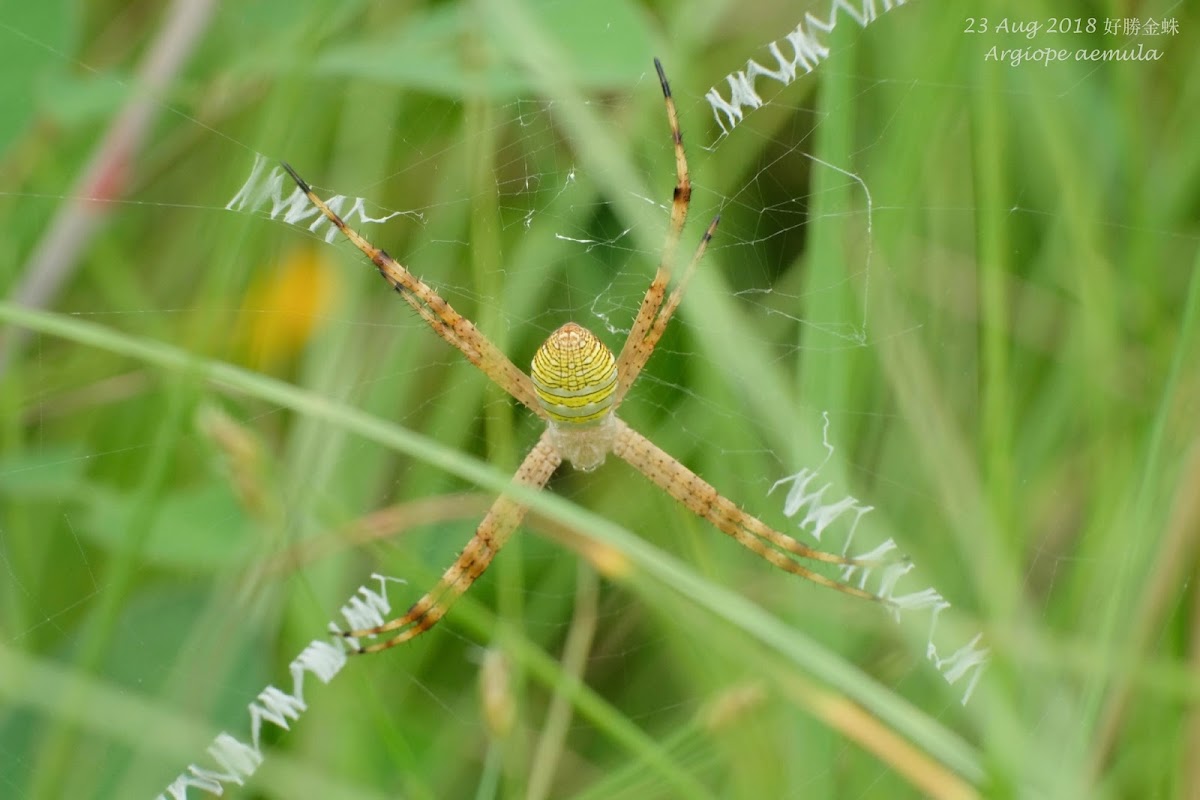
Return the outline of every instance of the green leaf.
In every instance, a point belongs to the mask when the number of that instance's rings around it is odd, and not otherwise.
[[[251,541],[253,528],[227,487],[214,483],[175,492],[161,503],[154,518],[153,528],[146,540],[143,558],[160,566],[184,569],[190,572],[211,570],[244,560]],[[94,542],[114,550],[123,546],[127,529],[136,507],[135,495],[107,490],[91,490],[87,499],[87,514],[80,531]]]
[[[511,43],[494,41],[500,33],[479,23],[468,7],[441,6],[408,21],[400,28],[327,51],[316,60],[316,73],[342,78],[374,80],[457,98],[482,91],[496,99],[507,99],[536,94],[538,87],[517,64],[497,60],[513,49]],[[573,82],[586,91],[614,90],[629,85],[645,72],[652,49],[644,17],[632,4],[616,0],[603,3],[533,2],[531,12],[543,27],[572,57]]]
[[[38,450],[0,456],[0,495],[7,495],[27,500],[35,498],[60,498],[78,492],[84,483],[84,467],[87,462],[86,450],[80,445],[47,445]]]
[[[60,73],[68,62],[63,55],[70,51],[71,27],[67,12],[68,4],[60,0],[50,2],[6,3],[0,16],[0,106],[5,110],[0,116],[0,153],[6,151],[14,139],[30,126],[35,115],[40,109],[38,99],[51,97],[39,91],[39,85],[47,76]]]

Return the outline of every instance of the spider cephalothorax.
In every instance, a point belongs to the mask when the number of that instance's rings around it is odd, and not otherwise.
[[[547,422],[547,428],[520,465],[512,482],[531,488],[542,488],[564,460],[585,471],[598,467],[610,452],[635,468],[677,501],[776,567],[852,596],[882,602],[881,598],[858,587],[829,578],[803,565],[799,559],[859,567],[868,563],[810,548],[746,513],[692,471],[618,418],[615,412],[650,357],[681,300],[689,278],[699,263],[718,221],[713,219],[676,287],[667,294],[676,246],[685,222],[692,190],[675,107],[661,64],[655,59],[672,135],[676,167],[676,183],[662,258],[618,358],[584,327],[570,322],[555,331],[535,354],[530,375],[521,371],[497,346],[423,281],[345,224],[289,165],[284,167],[313,204],[374,263],[381,275],[439,336],[454,347],[505,391]],[[398,631],[393,637],[359,650],[373,653],[409,640],[432,627],[483,572],[525,516],[526,506],[502,494],[490,509],[471,540],[433,588],[414,603],[404,615],[373,629],[343,632],[346,637],[363,637]]]

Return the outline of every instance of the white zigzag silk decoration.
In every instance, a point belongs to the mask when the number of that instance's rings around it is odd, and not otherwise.
[[[330,244],[340,233],[310,201],[278,165],[267,171],[268,159],[256,153],[255,161],[248,178],[232,199],[226,204],[225,209],[235,211],[266,211],[271,219],[280,219],[287,224],[299,226],[311,219],[311,223],[306,226],[309,231],[320,235]],[[408,214],[420,218],[419,214],[411,212],[393,212],[379,218],[368,216],[364,198],[338,194],[326,199],[326,205],[349,224],[356,220],[366,223],[382,223],[402,214]],[[285,196],[285,187],[291,190]],[[351,206],[345,211],[348,202]]]
[[[785,86],[791,84],[799,74],[810,74],[829,55],[830,49],[821,39],[834,30],[838,22],[839,12],[864,28],[884,13],[905,4],[906,0],[861,0],[857,8],[848,0],[832,0],[827,20],[822,20],[807,12],[803,21],[781,39],[770,43],[766,48],[776,64],[773,68],[765,66],[753,59],[749,59],[744,68],[726,76],[730,99],[725,99],[717,87],[710,88],[706,95],[724,137],[744,118],[745,109],[753,110],[762,106],[766,103],[755,90],[755,80],[760,76],[779,82]]]
[[[289,721],[296,721],[307,708],[303,695],[303,686],[306,673],[310,673],[327,685],[346,663],[348,653],[359,648],[356,640],[343,638],[337,625],[330,621],[329,630],[334,634],[332,641],[314,640],[288,665],[292,680],[292,694],[268,685],[248,707],[250,722],[250,742],[244,742],[225,732],[219,734],[207,750],[216,766],[212,768],[190,764],[156,800],[185,800],[191,788],[221,796],[227,784],[244,785],[264,761],[260,744],[262,725],[266,722],[286,730],[290,729]],[[379,586],[378,592],[363,585],[341,610],[347,628],[354,630],[373,627],[383,623],[390,610],[386,594],[386,581],[404,582],[375,573]]]
[[[897,584],[915,568],[911,560],[889,562],[878,568],[856,566],[842,566],[842,579],[874,593],[883,600],[897,622],[903,612],[930,609],[930,621],[925,655],[951,686],[966,677],[966,684],[960,701],[965,706],[973,693],[988,659],[989,648],[979,646],[983,634],[978,634],[967,643],[948,656],[940,656],[935,640],[938,617],[951,604],[932,587],[897,595]],[[856,529],[861,518],[874,509],[850,496],[827,502],[823,497],[832,485],[827,483],[817,488],[810,488],[819,475],[816,471],[805,469],[795,475],[776,481],[769,493],[782,486],[791,484],[784,503],[784,515],[791,519],[804,512],[797,525],[819,542],[826,529],[844,515],[849,515],[848,530],[841,551],[843,555],[849,555]],[[865,561],[885,561],[884,556],[897,548],[895,542],[890,538],[869,552],[853,554],[855,558]],[[868,586],[877,569],[879,573],[878,585]]]

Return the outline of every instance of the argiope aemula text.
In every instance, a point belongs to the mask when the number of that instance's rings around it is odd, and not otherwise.
[[[314,205],[373,262],[382,276],[439,336],[459,350],[492,381],[546,422],[546,429],[513,476],[514,483],[540,490],[564,460],[585,471],[597,468],[610,453],[627,462],[680,503],[776,567],[846,594],[879,602],[887,602],[864,589],[829,578],[803,565],[797,559],[853,566],[869,566],[873,564],[811,548],[763,523],[720,494],[716,489],[616,416],[616,411],[647,362],[669,323],[720,219],[712,220],[677,285],[667,294],[675,252],[689,208],[691,183],[675,105],[661,63],[655,58],[674,146],[676,179],[668,232],[659,265],[618,357],[586,328],[570,321],[552,333],[535,354],[530,375],[519,369],[499,348],[423,281],[345,224],[286,162],[283,166]],[[343,632],[349,638],[372,637],[399,630],[395,636],[360,649],[362,653],[378,652],[414,638],[440,621],[450,607],[481,575],[524,518],[527,508],[503,494],[495,501],[466,547],[433,587],[402,616],[371,629]]]

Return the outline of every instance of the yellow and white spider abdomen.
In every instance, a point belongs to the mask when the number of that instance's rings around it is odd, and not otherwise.
[[[590,425],[600,421],[611,412],[617,385],[616,359],[610,350],[591,332],[576,323],[567,323],[552,333],[538,350],[532,362],[531,375],[539,401],[552,421],[569,425]]]

